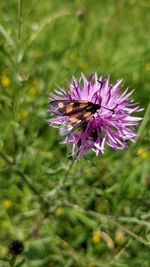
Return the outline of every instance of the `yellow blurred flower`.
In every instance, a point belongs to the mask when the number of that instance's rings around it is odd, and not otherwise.
[[[93,233],[92,238],[92,242],[96,245],[98,245],[101,241],[101,232],[98,228],[98,230],[95,230]]]
[[[86,266],[89,267],[94,267],[94,264],[92,263],[90,263]]]
[[[23,119],[27,119],[29,115],[29,111],[26,109],[22,109],[20,115],[22,120]]]
[[[34,58],[37,59],[41,58],[42,54],[41,50],[37,48],[38,49],[34,49],[33,54]]]
[[[140,158],[144,160],[144,159],[148,159],[150,155],[149,151],[144,148],[145,147],[140,147],[137,152],[137,154]]]
[[[134,5],[136,2],[136,0],[129,0],[129,4]]]
[[[29,92],[28,92],[30,96],[34,96],[37,92],[38,91],[36,87],[35,86],[31,86],[29,89]]]
[[[0,248],[0,256],[5,256],[8,252],[7,246],[4,246],[3,244],[3,247],[1,243]],[[5,266],[6,266],[6,265],[5,264]]]
[[[36,86],[40,83],[40,79],[38,77],[34,77],[31,82],[32,85]]]
[[[76,61],[77,59],[77,54],[78,53],[75,52],[71,53],[70,58],[72,61]]]
[[[5,209],[9,209],[10,208],[12,204],[10,200],[8,199],[3,199],[2,201],[2,205]]]
[[[115,239],[114,240],[117,245],[122,245],[126,242],[126,238],[123,231],[121,229],[117,229],[115,235]]]
[[[55,215],[58,217],[62,215],[63,211],[63,208],[59,207],[55,210]]]
[[[87,64],[86,63],[82,63],[81,66],[81,67],[84,71],[87,67]]]
[[[10,78],[7,73],[2,73],[0,78],[1,84],[2,86],[6,88],[10,86],[11,82]]]
[[[145,69],[146,71],[150,71],[150,63],[148,63],[145,65]]]

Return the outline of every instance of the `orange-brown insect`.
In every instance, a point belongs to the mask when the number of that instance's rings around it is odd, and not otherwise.
[[[60,127],[59,131],[60,135],[67,135],[71,133],[77,129],[79,127],[83,125],[87,125],[87,123],[92,117],[95,113],[101,106],[100,104],[95,104],[91,102],[83,100],[55,100],[50,102],[49,103],[49,111],[53,113],[54,115],[63,116],[67,116],[64,120]]]

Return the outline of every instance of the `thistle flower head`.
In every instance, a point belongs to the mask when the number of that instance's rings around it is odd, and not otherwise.
[[[58,86],[58,90],[55,90],[56,94],[51,94],[52,99],[59,103],[62,101],[68,103],[72,101],[87,101],[87,103],[93,103],[96,108],[87,121],[81,119],[80,127],[74,127],[75,131],[70,131],[70,132],[62,143],[72,143],[72,155],[78,151],[78,156],[82,155],[88,150],[93,150],[97,155],[104,152],[105,143],[106,144],[115,150],[126,149],[128,140],[135,142],[134,138],[138,135],[133,130],[133,126],[137,125],[141,118],[136,116],[132,117],[132,113],[140,112],[142,110],[133,101],[131,97],[134,90],[128,92],[128,87],[125,91],[121,84],[122,80],[117,80],[114,84],[110,84],[110,79],[108,75],[104,80],[96,75],[98,74],[93,72],[87,80],[83,73],[79,81],[73,77],[73,81],[71,83],[67,82],[69,89],[68,93],[62,88]],[[53,112],[52,108],[49,108],[49,112],[53,115],[58,115],[53,118],[49,119],[49,124],[54,127],[60,127],[66,123],[70,116],[66,113]],[[80,119],[83,112],[85,113],[85,108],[81,112]],[[75,111],[73,116],[76,116]]]
[[[8,245],[9,252],[14,255],[18,255],[22,253],[24,249],[24,246],[22,241],[18,240],[11,240],[9,244]]]

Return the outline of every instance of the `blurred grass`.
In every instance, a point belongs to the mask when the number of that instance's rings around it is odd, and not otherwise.
[[[150,267],[150,261],[149,244],[150,240],[150,171],[149,163],[150,157],[150,122],[148,105],[150,92],[149,86],[150,82],[150,50],[149,26],[150,22],[149,13],[150,3],[146,0],[140,1],[136,0],[106,1],[79,0],[31,1],[1,0],[0,5],[1,14],[0,19],[0,123],[0,181],[1,185],[0,204],[0,256],[10,256],[7,250],[7,244],[12,239],[20,239],[24,242],[25,250],[22,256],[18,256],[14,266],[33,266],[40,267],[53,266],[64,267],[83,266],[126,267],[130,266],[143,267]],[[66,80],[70,80],[73,74],[79,78],[82,71],[88,76],[93,70],[104,76],[110,74],[112,82],[123,77],[125,86],[136,89],[133,97],[145,108],[142,114],[144,118],[139,130],[139,136],[136,144],[129,143],[129,149],[116,153],[107,148],[104,155],[97,157],[90,152],[85,159],[81,159],[73,165],[67,157],[66,146],[58,144],[61,139],[58,134],[57,130],[48,127],[47,105],[50,91],[54,90],[56,83],[66,88]],[[0,266],[9,266],[8,262],[0,260]]]

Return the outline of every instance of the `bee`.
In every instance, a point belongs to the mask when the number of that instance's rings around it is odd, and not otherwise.
[[[97,110],[101,108],[102,107],[100,104],[96,104],[85,100],[54,100],[50,102],[49,103],[49,110],[52,114],[60,116],[65,116],[65,118],[60,127],[59,130],[60,135],[64,136],[70,134],[80,127],[80,126],[84,126],[84,128],[85,128],[90,119],[93,117]],[[109,109],[107,110],[109,110],[113,112],[113,110]]]

